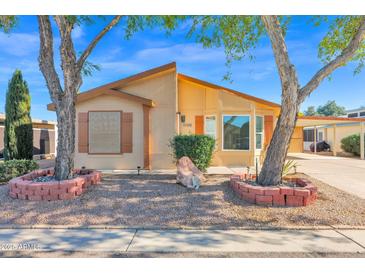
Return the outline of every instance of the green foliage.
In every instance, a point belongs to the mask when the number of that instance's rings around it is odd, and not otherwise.
[[[1,29],[6,33],[8,33],[11,29],[15,27],[17,23],[17,17],[15,16],[6,16],[0,15],[0,31]]]
[[[287,175],[294,169],[294,173],[296,171],[297,163],[297,162],[293,160],[289,160],[287,161],[286,161],[283,167],[282,173],[282,177],[285,177]]]
[[[177,160],[184,156],[189,157],[193,162],[200,170],[205,171],[207,167],[209,167],[212,157],[215,146],[215,139],[210,136],[202,135],[175,135],[170,142],[170,146],[172,149],[175,160]]]
[[[33,153],[33,136],[32,123],[30,115],[31,100],[27,84],[23,79],[21,71],[17,70],[14,73],[12,78],[9,82],[6,98],[6,104],[5,109],[6,115],[5,122],[4,145],[4,156],[6,160],[19,159],[32,159]]]
[[[188,38],[194,37],[197,43],[202,44],[204,48],[224,47],[226,58],[226,64],[229,68],[232,61],[237,61],[246,56],[253,60],[253,55],[251,51],[253,49],[258,45],[258,42],[265,32],[264,26],[261,20],[260,16],[192,16],[192,26],[188,33]],[[230,78],[230,71],[224,77],[226,80]]]
[[[17,177],[25,174],[30,172],[31,171],[39,168],[37,163],[33,160],[10,160],[8,161],[0,162],[0,182],[6,182],[15,177]]]
[[[317,112],[314,106],[310,106],[307,108],[308,109],[304,111],[304,115],[307,116],[316,116],[317,114]]]
[[[353,134],[342,139],[341,142],[341,148],[345,151],[351,153],[352,153],[355,155],[360,156],[360,134]]]
[[[315,25],[320,25],[321,21],[325,21],[329,22],[329,30],[325,36],[320,43],[319,48],[318,55],[321,61],[325,63],[328,63],[341,53],[343,49],[347,46],[352,38],[355,34],[360,25],[362,20],[364,20],[364,15],[360,16],[339,16],[327,18],[328,17],[321,18],[317,18]],[[361,71],[364,66],[365,58],[365,41],[363,41],[361,45],[353,57],[350,61],[357,61],[357,66],[354,72],[356,75]]]
[[[337,116],[346,115],[345,107],[337,105],[335,101],[333,99],[332,101],[328,101],[325,105],[321,106],[319,106],[316,110],[314,106],[309,106],[305,113],[306,116],[316,116],[314,115],[323,116]]]
[[[125,24],[124,30],[126,39],[130,39],[136,31],[143,31],[148,28],[158,27],[166,31],[166,34],[170,35],[175,28],[181,23],[182,23],[190,17],[186,16],[168,16],[162,15],[164,16],[129,16],[124,18]]]
[[[90,61],[86,60],[83,65],[82,70],[81,69],[82,76],[88,77],[92,76],[95,71],[99,71],[101,70],[101,66],[97,64],[91,63]]]

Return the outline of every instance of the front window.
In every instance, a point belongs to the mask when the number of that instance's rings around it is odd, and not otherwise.
[[[121,153],[121,112],[116,111],[104,112],[92,111],[94,112],[89,112],[89,153],[112,154]]]
[[[245,115],[223,115],[223,150],[249,150],[249,141],[250,143],[249,137],[250,117]]]
[[[216,116],[206,116],[205,119],[205,134],[214,138],[215,140],[216,138]]]
[[[263,117],[261,116],[256,116],[256,149],[262,149],[263,143]]]

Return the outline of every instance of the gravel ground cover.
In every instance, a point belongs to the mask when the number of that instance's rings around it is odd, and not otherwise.
[[[240,199],[229,187],[228,176],[209,175],[206,183],[197,191],[188,189],[176,184],[175,175],[103,175],[103,179],[100,185],[90,187],[87,192],[74,200],[45,202],[14,200],[8,196],[8,185],[0,185],[0,225],[84,225],[119,225],[128,227],[215,228],[219,229],[239,227],[282,227],[336,225],[365,226],[365,200],[346,193],[305,175],[298,176],[308,178],[318,187],[319,197],[315,204],[306,207],[294,208],[264,207],[250,204]]]

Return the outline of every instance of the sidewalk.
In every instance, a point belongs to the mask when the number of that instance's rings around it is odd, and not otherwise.
[[[5,229],[0,229],[0,252],[13,251],[20,252],[24,250],[42,251],[101,252],[124,253],[154,253],[159,252],[168,253],[189,252],[193,253],[206,252],[243,252],[247,253],[262,252],[270,252],[333,253],[365,253],[365,230],[273,230],[156,230],[134,229],[19,229]]]

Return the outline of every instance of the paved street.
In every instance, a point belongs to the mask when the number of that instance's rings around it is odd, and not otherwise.
[[[147,253],[220,253],[253,253],[257,252],[282,253],[344,253],[365,254],[365,230],[333,230],[329,229],[321,230],[155,230],[133,229],[44,229],[10,229],[2,228],[0,232],[0,242],[1,252],[11,251],[15,252],[30,251],[45,252],[49,251],[56,252],[102,252],[131,254],[136,253],[140,254]]]
[[[361,160],[356,158],[351,158],[327,156],[318,155],[302,153],[289,153],[288,157],[294,159],[298,164],[298,171],[306,174],[344,191],[359,197],[365,199],[365,160]]]

